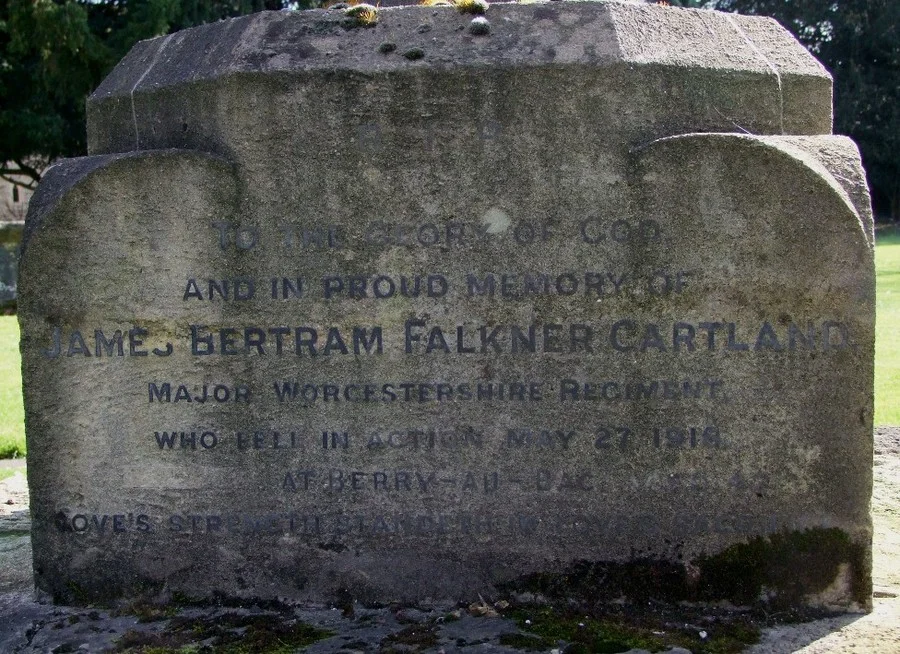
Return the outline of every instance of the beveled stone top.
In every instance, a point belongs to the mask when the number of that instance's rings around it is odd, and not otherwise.
[[[692,94],[703,96],[712,86],[736,89],[754,80],[767,80],[775,109],[782,114],[771,128],[741,121],[721,106],[722,125],[703,125],[705,131],[747,131],[762,133],[822,134],[831,132],[831,76],[780,24],[769,18],[603,0],[586,2],[492,3],[484,17],[490,22],[490,34],[477,37],[468,28],[473,17],[450,7],[409,6],[380,8],[374,27],[349,27],[343,9],[267,12],[215,23],[138,43],[89,98],[89,149],[91,154],[174,145],[170,142],[155,144],[144,139],[139,148],[119,146],[96,134],[117,117],[121,104],[133,103],[135,96],[149,100],[168,89],[215,84],[244,75],[276,78],[342,72],[369,75],[377,85],[379,76],[397,74],[420,76],[438,70],[500,71],[533,67],[608,69],[626,67],[630,75],[651,75],[662,67],[675,76],[690,74]],[[680,98],[667,98],[675,110]],[[615,93],[615,88],[598,88],[598,92]]]

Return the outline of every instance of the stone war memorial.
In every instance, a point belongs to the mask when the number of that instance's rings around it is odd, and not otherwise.
[[[19,293],[36,586],[63,603],[162,592],[325,601],[342,594],[372,602],[478,598],[590,566],[668,571],[659,592],[687,599],[857,610],[870,609],[874,288],[872,215],[855,144],[832,132],[832,85],[829,73],[778,24],[768,19],[616,1],[492,5],[482,18],[443,6],[269,12],[212,24],[139,43],[88,99],[88,156],[55,164],[31,202],[20,264]]]

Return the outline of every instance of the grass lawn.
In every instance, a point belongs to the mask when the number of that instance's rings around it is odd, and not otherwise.
[[[900,425],[900,315],[900,228],[880,229],[876,246],[877,308],[875,379],[875,425]],[[18,341],[19,333],[15,316],[0,316],[0,459],[25,455],[25,447]]]
[[[25,455],[24,418],[21,389],[21,372],[19,348],[19,330],[16,316],[0,316],[0,458],[8,458]]]
[[[900,425],[900,332],[898,328],[900,324],[900,228],[880,229],[876,242],[876,313],[875,402],[875,416],[874,420],[876,425]]]
[[[17,470],[13,469],[8,469],[0,468],[0,481],[10,477],[16,474]]]

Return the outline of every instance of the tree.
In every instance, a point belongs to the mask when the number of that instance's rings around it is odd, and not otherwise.
[[[773,17],[794,34],[833,73],[835,88],[835,132],[850,135],[859,145],[870,183],[876,216],[882,219],[900,220],[900,90],[900,2],[895,0],[756,0],[715,0],[718,9]]]
[[[111,55],[90,31],[85,10],[76,3],[57,4],[49,1],[9,0],[0,10],[0,151],[0,176],[33,189],[39,179],[41,170],[53,158],[84,151],[84,98],[107,68]]]
[[[86,147],[84,99],[137,40],[157,36],[202,23],[261,10],[318,6],[318,0],[67,0],[0,0],[0,176],[33,189],[44,166],[56,157],[83,155]],[[672,5],[714,8],[775,17],[830,69],[835,78],[835,132],[851,135],[859,144],[869,177],[877,216],[900,219],[900,0],[669,0]]]
[[[157,36],[202,23],[266,9],[280,9],[288,3],[279,0],[84,0],[9,0],[0,3],[0,176],[17,185],[33,189],[39,180],[43,169],[55,158],[82,155],[86,152],[85,98],[138,40]]]

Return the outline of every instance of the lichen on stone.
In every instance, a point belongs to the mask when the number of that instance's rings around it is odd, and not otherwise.
[[[470,33],[477,36],[490,34],[490,24],[487,19],[482,16],[473,18],[469,26]]]
[[[374,27],[378,21],[378,9],[374,5],[363,3],[359,3],[344,10],[345,17],[347,21],[346,23],[348,27]]]
[[[455,0],[454,5],[460,13],[469,14],[476,14],[480,15],[485,13],[490,5],[486,0]]]

